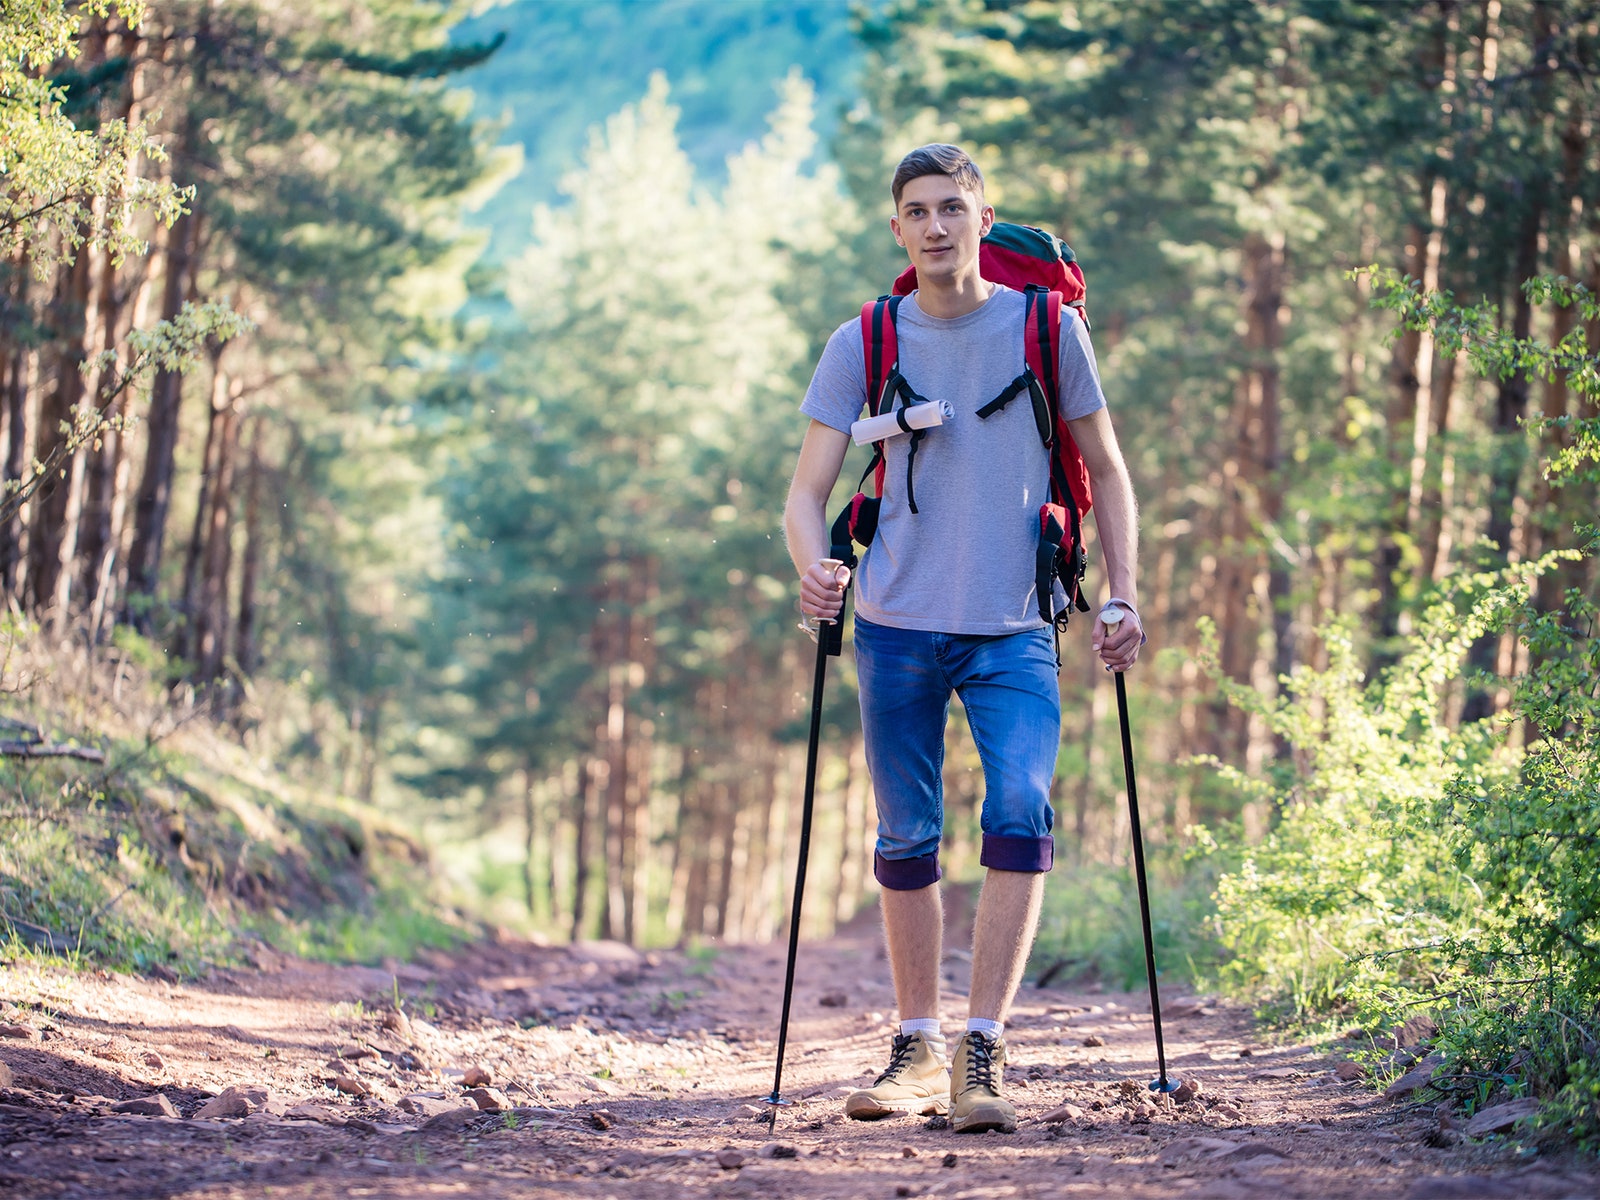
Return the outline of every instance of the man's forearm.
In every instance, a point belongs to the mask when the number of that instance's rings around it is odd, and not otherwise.
[[[1093,512],[1105,562],[1110,595],[1126,601],[1138,608],[1137,586],[1138,514],[1131,483],[1124,469],[1112,472],[1106,479],[1095,481],[1096,496]]]
[[[811,564],[826,556],[828,545],[825,510],[822,504],[809,495],[799,495],[792,491],[785,506],[784,521],[787,547],[798,574],[803,575]]]

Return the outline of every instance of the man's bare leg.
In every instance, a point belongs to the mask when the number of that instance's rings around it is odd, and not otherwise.
[[[901,1022],[918,1022],[912,1030],[904,1029],[895,1036],[888,1068],[879,1076],[872,1087],[854,1091],[845,1101],[846,1116],[867,1121],[899,1112],[940,1115],[948,1111],[950,1088],[945,1041],[937,1032],[940,969],[942,954],[942,900],[937,883],[912,891],[883,889],[881,901],[888,950]]]
[[[1003,1023],[1022,978],[1039,919],[1045,874],[990,869],[981,890],[975,922],[969,1007],[969,1016]]]
[[[957,1132],[1016,1131],[1016,1109],[1000,1095],[1006,1058],[1002,1026],[1020,982],[1030,952],[1040,912],[1044,875],[1036,872],[1014,872],[989,869],[980,896],[975,923],[968,1028],[957,1043],[952,1060],[951,1125]]]
[[[942,957],[943,914],[940,887],[935,883],[923,888],[909,891],[884,888],[880,895],[888,951],[897,1003],[901,1020],[939,1018],[939,982]]]

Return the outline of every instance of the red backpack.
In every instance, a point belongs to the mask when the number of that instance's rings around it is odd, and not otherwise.
[[[1025,293],[1025,369],[1000,395],[978,410],[977,417],[987,418],[1027,391],[1042,441],[1051,454],[1051,497],[1041,508],[1036,585],[1041,618],[1063,629],[1072,610],[1089,611],[1081,586],[1086,566],[1081,529],[1082,516],[1093,506],[1088,472],[1059,408],[1058,366],[1063,304],[1074,308],[1087,325],[1084,278],[1071,249],[1054,236],[1036,228],[997,222],[979,246],[981,277]],[[862,306],[861,325],[866,366],[866,407],[872,416],[922,402],[899,371],[895,317],[901,300],[918,286],[914,265],[897,277],[892,294]],[[851,540],[868,547],[875,533],[885,480],[884,444],[880,440],[852,499],[834,523],[831,540],[835,558]],[[906,486],[908,506],[916,513],[913,470],[917,447],[925,430],[910,429]],[[1059,612],[1052,612],[1054,579],[1061,579],[1069,604]],[[869,474],[875,477],[875,496],[860,490]]]

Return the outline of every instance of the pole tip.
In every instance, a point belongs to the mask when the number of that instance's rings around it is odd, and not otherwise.
[[[1174,1078],[1162,1078],[1151,1081],[1148,1086],[1150,1091],[1162,1094],[1173,1094],[1182,1086],[1182,1080]]]

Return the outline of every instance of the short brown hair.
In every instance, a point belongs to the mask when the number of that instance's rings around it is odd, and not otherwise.
[[[922,146],[910,152],[903,157],[894,174],[891,186],[893,201],[898,205],[905,187],[914,179],[929,175],[944,175],[964,189],[976,192],[981,198],[984,193],[984,182],[981,172],[968,154],[956,145],[936,143]]]

